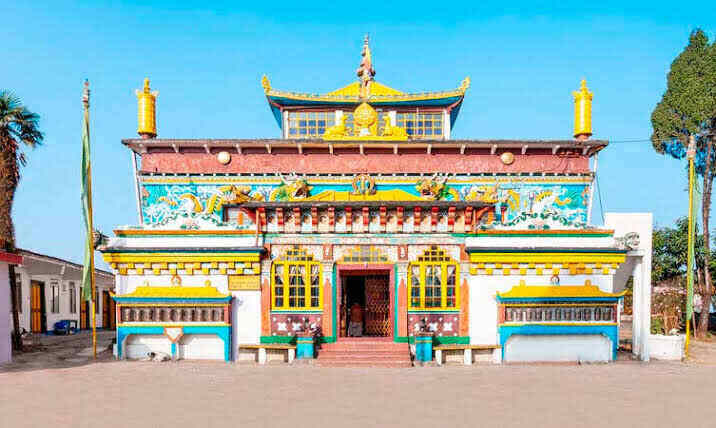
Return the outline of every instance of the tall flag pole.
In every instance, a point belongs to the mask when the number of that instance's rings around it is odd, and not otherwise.
[[[89,82],[85,79],[82,100],[84,109],[82,139],[82,161],[81,194],[83,215],[85,221],[86,231],[86,237],[82,286],[82,296],[84,301],[90,301],[90,307],[92,331],[92,339],[93,355],[96,360],[97,356],[96,317],[95,312],[96,298],[95,275],[93,233],[93,221],[91,179],[90,143],[89,120],[89,99],[90,93],[89,86]]]
[[[688,357],[690,341],[691,320],[693,315],[693,292],[694,278],[693,271],[695,259],[694,237],[695,233],[694,208],[694,182],[694,160],[696,148],[694,135],[691,134],[687,151],[687,155],[689,162],[689,198],[688,221],[688,246],[687,269],[687,285],[686,308],[686,334],[684,354]]]

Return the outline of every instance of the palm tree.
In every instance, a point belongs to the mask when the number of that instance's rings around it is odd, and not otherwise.
[[[10,252],[15,252],[15,242],[14,229],[11,214],[14,197],[20,177],[20,166],[26,165],[26,157],[21,149],[23,144],[32,148],[42,143],[43,135],[39,130],[39,115],[30,111],[21,103],[20,99],[11,93],[3,90],[0,94],[0,249]],[[13,345],[15,349],[20,349],[22,345],[20,334],[16,289],[15,271],[14,266],[9,265],[9,276],[14,334],[13,335]]]

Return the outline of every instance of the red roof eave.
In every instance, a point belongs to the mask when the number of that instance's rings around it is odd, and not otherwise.
[[[9,264],[18,265],[22,264],[23,260],[22,256],[15,254],[11,253],[3,252],[0,251],[0,262],[4,262]]]

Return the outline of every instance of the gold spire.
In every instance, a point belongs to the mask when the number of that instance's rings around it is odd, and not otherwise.
[[[356,72],[361,84],[360,93],[360,98],[368,98],[370,95],[370,87],[375,75],[375,71],[372,65],[372,57],[369,42],[369,37],[367,34],[364,39],[364,45],[361,54],[362,58],[359,66]]]
[[[582,79],[579,91],[573,91],[574,103],[574,138],[581,140],[586,140],[592,135],[591,110],[592,105],[593,93],[589,91],[586,85],[586,80]]]
[[[153,138],[157,136],[156,117],[156,98],[159,94],[159,91],[150,91],[149,78],[145,78],[144,82],[144,86],[142,90],[135,90],[135,93],[138,99],[138,134],[144,138]]]

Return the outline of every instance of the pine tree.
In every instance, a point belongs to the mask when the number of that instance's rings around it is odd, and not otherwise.
[[[707,35],[698,28],[690,34],[688,46],[673,60],[667,79],[667,89],[652,113],[651,119],[653,130],[651,140],[655,151],[680,159],[685,156],[690,136],[694,135],[697,145],[697,151],[695,161],[695,170],[703,181],[701,188],[703,192],[701,211],[703,222],[703,244],[704,265],[710,266],[710,248],[709,219],[711,207],[711,196],[716,165],[716,43],[710,42]],[[713,285],[709,269],[703,269],[699,275],[697,291],[705,304],[701,314],[708,314],[713,294]],[[705,336],[708,328],[708,316],[701,316],[695,335],[701,337]]]

